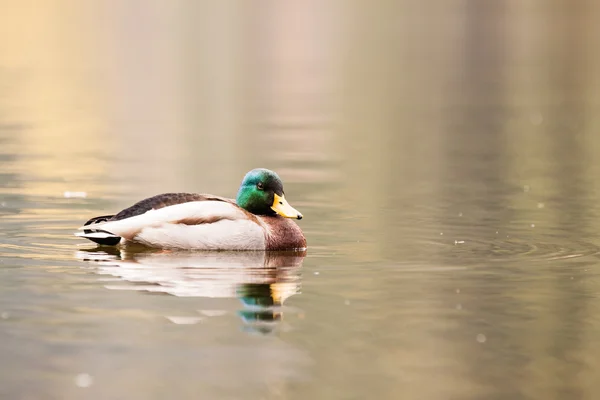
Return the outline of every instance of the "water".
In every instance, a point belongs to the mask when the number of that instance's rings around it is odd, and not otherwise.
[[[259,7],[223,2],[136,3],[74,2],[35,5],[7,1],[0,25],[0,370],[0,399],[162,399],[166,398],[257,399],[434,399],[597,398],[600,394],[596,371],[600,368],[600,156],[600,62],[596,3],[538,2],[383,2],[376,6],[358,2],[265,3]],[[169,191],[196,191],[233,197],[246,170],[260,166],[276,170],[284,180],[288,201],[306,216],[299,222],[309,241],[307,254],[169,253],[132,248],[106,252],[71,235],[90,216],[115,212],[146,196]]]

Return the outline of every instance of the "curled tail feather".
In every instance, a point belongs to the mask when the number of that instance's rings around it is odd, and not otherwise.
[[[113,246],[117,245],[121,241],[121,237],[113,234],[107,231],[99,229],[84,229],[83,232],[79,232],[75,233],[75,236],[82,237],[101,245]],[[107,215],[105,216],[100,216],[92,218],[85,223],[84,227],[89,225],[102,223],[110,220],[114,215]]]

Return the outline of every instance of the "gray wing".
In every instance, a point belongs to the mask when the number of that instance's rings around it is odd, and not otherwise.
[[[233,200],[218,196],[204,194],[184,193],[164,193],[139,201],[132,206],[121,211],[109,219],[112,221],[120,220],[143,214],[152,209],[157,209],[178,204],[196,201],[221,201],[236,204]]]

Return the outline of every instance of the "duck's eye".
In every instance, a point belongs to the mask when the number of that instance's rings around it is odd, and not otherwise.
[[[260,190],[264,190],[264,186],[262,182],[260,182],[257,184],[257,188]]]

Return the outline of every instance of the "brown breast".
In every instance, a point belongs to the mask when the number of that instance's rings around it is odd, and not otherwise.
[[[306,248],[306,240],[300,228],[293,220],[277,216],[260,216],[260,219],[268,226],[266,249],[269,250],[286,250],[291,249]]]

